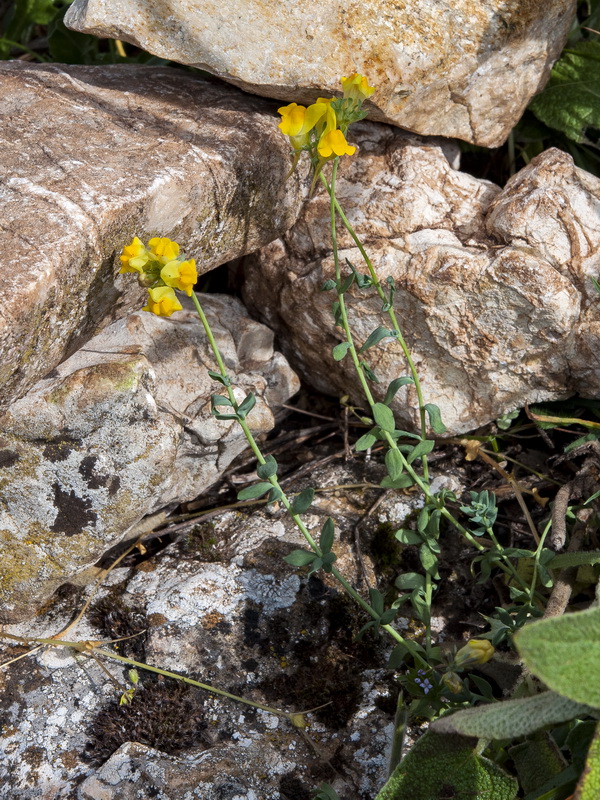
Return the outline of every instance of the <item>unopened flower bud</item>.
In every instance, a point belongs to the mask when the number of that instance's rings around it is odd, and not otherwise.
[[[463,684],[456,672],[448,672],[443,675],[441,679],[445,686],[454,694],[459,694],[463,689]]]
[[[454,666],[459,669],[486,663],[493,657],[495,650],[490,641],[486,639],[472,639],[463,647],[457,652],[454,661]]]

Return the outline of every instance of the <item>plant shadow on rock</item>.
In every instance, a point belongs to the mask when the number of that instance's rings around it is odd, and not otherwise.
[[[327,704],[315,712],[316,719],[331,729],[343,728],[360,705],[362,694],[361,687],[364,669],[382,668],[385,664],[383,649],[372,637],[359,640],[355,639],[360,627],[352,602],[328,587],[317,577],[313,576],[300,590],[297,603],[288,608],[278,610],[268,617],[263,616],[256,604],[248,603],[244,615],[246,645],[255,646],[261,656],[277,659],[282,669],[259,685],[268,703],[304,710]]]

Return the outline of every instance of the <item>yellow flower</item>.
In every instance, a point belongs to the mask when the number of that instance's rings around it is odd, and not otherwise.
[[[355,100],[361,102],[371,96],[376,88],[368,86],[367,78],[357,73],[354,73],[348,77],[342,77],[341,81],[344,93],[344,98]]]
[[[458,668],[463,668],[479,664],[483,664],[489,661],[493,657],[495,650],[490,641],[484,639],[480,640],[476,639],[472,639],[455,654],[454,665]]]
[[[152,289],[148,289],[150,297],[148,304],[142,309],[160,316],[170,317],[172,313],[182,309],[182,307],[177,298],[173,289],[167,286],[162,286]]]
[[[320,156],[325,159],[335,156],[348,155],[353,155],[357,148],[348,144],[342,131],[337,128],[337,121],[335,112],[329,104],[327,107],[325,125],[320,137],[317,149]]]
[[[124,246],[120,259],[122,266],[120,270],[120,274],[130,272],[136,272],[141,273],[144,267],[147,263],[151,255],[138,237],[134,237],[130,245]]]
[[[278,111],[282,116],[282,120],[278,126],[284,134],[289,136],[292,144],[295,150],[299,150],[308,143],[308,134],[325,114],[327,105],[319,99],[318,101],[307,108],[293,103],[278,109]]]
[[[179,255],[180,247],[177,243],[165,237],[155,237],[149,240],[150,249],[154,255],[160,259],[165,264],[175,259]]]
[[[198,276],[194,259],[190,259],[186,261],[174,260],[166,264],[162,269],[160,273],[161,278],[167,286],[184,291],[188,296],[192,295],[193,286],[197,282]]]

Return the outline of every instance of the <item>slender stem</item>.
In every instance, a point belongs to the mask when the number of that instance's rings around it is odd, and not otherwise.
[[[218,346],[209,323],[196,294],[192,292],[192,299],[204,328],[221,376],[228,393],[228,397],[235,413],[239,407],[232,388],[231,383]],[[322,553],[321,549],[308,530],[300,516],[293,511],[292,504],[280,484],[277,476],[273,475],[267,479],[281,494],[280,500],[313,551],[320,557]],[[332,566],[331,573],[358,605],[374,619],[379,621],[379,615],[371,605],[366,601],[359,594],[336,568]],[[245,419],[238,416],[237,421],[260,465],[265,463],[265,459]],[[390,625],[383,625],[382,628],[393,638],[408,649],[416,660],[427,666],[414,645],[410,640],[406,640]]]
[[[501,554],[504,561],[505,566],[499,565],[508,574],[528,593],[530,601],[533,595],[531,594],[529,586],[519,573],[510,560],[504,555],[503,548],[498,541],[494,533],[492,528],[487,528],[487,532],[495,547],[497,552]]]
[[[111,651],[92,646],[89,641],[67,641],[54,638],[32,638],[25,641],[32,642],[43,645],[60,646],[69,647],[81,653],[102,656],[148,671],[163,675],[208,691],[214,694],[228,698],[260,709],[279,716],[290,716],[289,712],[285,712],[269,706],[255,702],[203,683],[194,680],[190,678],[119,655]],[[0,636],[19,641],[24,641],[22,637],[2,632]]]
[[[360,362],[349,326],[344,296],[341,290],[341,274],[337,244],[336,212],[341,215],[343,222],[345,218],[335,197],[335,184],[339,159],[335,158],[333,165],[332,174],[329,185],[323,176],[320,176],[327,188],[330,198],[330,207],[332,246],[341,323],[349,346],[348,351],[351,357],[365,396],[371,408],[376,404]],[[480,553],[487,549],[450,513],[443,503],[433,496],[426,476],[420,477],[410,465],[390,433],[381,431],[390,448],[398,452],[405,470],[424,494],[427,502],[433,503],[439,508],[441,513]],[[346,219],[344,223],[359,247],[371,274],[374,282],[381,292],[380,297],[385,300],[385,295],[379,284],[372,264]],[[499,565],[500,569],[515,579],[528,591],[529,587],[524,585],[521,577],[508,558],[503,556],[503,561]],[[432,588],[430,576],[426,575],[426,601],[430,607]],[[407,358],[414,372],[415,386],[419,386],[418,376],[409,353]],[[419,393],[421,409],[425,414],[422,402],[422,397]],[[393,319],[398,330],[395,315]],[[503,551],[496,542],[497,549]]]
[[[6,44],[13,48],[17,48],[29,54],[36,59],[41,62],[46,63],[49,59],[45,57],[33,50],[15,41],[2,37],[0,37],[0,44]]]
[[[550,518],[547,523],[540,537],[540,540],[538,544],[534,558],[534,565],[531,583],[530,592],[531,597],[533,597],[537,580],[538,565],[539,557],[547,535],[552,527],[552,518]]]
[[[432,595],[433,587],[431,574],[426,570],[425,579],[425,602],[428,610],[426,622],[426,645],[425,643],[427,657],[430,658],[431,648],[431,613]]]
[[[422,438],[426,438],[427,426],[425,405],[419,375],[414,363],[411,353],[401,331],[393,306],[390,306],[387,312],[389,316],[397,338],[409,367],[417,395],[420,419],[420,426]],[[363,245],[345,214],[335,195],[335,188],[333,184],[329,185],[326,179],[321,173],[321,179],[329,194],[333,196],[336,210],[348,232],[358,248],[367,267],[374,286],[381,300],[387,305],[387,297],[372,263]],[[428,480],[428,471],[427,458],[425,454],[422,458],[424,478]]]

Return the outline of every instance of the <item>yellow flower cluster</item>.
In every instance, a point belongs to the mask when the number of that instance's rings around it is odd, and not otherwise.
[[[315,103],[307,107],[292,103],[277,109],[282,117],[279,127],[284,134],[288,136],[295,152],[294,169],[301,151],[306,151],[313,155],[319,170],[327,160],[344,155],[353,155],[357,148],[347,143],[346,134],[349,124],[365,117],[366,113],[362,111],[362,103],[376,90],[369,86],[367,80],[364,76],[355,73],[348,77],[341,78],[343,98],[318,98]]]
[[[155,237],[150,240],[147,248],[138,237],[134,237],[131,243],[123,248],[120,258],[122,265],[120,273],[138,273],[138,283],[148,289],[149,300],[144,309],[160,316],[170,316],[174,312],[182,309],[174,290],[184,291],[188,296],[192,295],[193,288],[198,278],[195,260],[180,258],[180,246],[175,242],[165,237]]]

